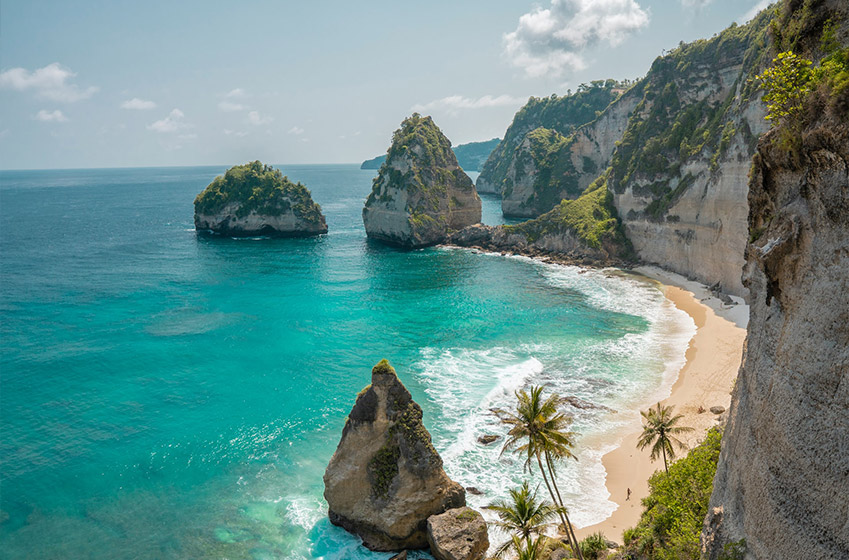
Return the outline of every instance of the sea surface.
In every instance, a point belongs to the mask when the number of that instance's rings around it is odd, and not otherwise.
[[[689,317],[672,306],[654,283],[615,271],[591,271],[460,249],[397,250],[366,240],[360,213],[375,173],[350,165],[279,166],[291,178],[305,183],[325,212],[330,233],[319,238],[278,240],[198,237],[193,229],[192,200],[225,167],[161,168],[0,172],[0,558],[75,558],[384,559],[391,555],[367,552],[356,539],[328,522],[321,478],[358,391],[369,383],[371,366],[387,357],[424,411],[424,420],[452,478],[484,493],[468,499],[477,508],[501,499],[526,476],[518,459],[476,442],[479,435],[504,433],[488,410],[513,404],[513,391],[535,383],[593,406],[563,408],[574,416],[578,460],[561,465],[558,478],[577,526],[600,522],[616,508],[607,494],[600,456],[618,443],[624,425],[635,422],[637,410],[668,394],[695,328]],[[502,223],[497,198],[484,198],[484,222]]]

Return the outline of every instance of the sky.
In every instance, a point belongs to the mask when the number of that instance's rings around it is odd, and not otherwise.
[[[529,96],[561,95],[590,80],[640,78],[657,56],[683,42],[711,36],[734,22],[743,23],[770,3],[765,0],[431,0],[424,2],[382,1],[243,1],[0,0],[0,169],[231,165],[257,159],[275,164],[354,163],[384,153],[401,121],[415,111],[431,116],[454,145],[500,137]]]

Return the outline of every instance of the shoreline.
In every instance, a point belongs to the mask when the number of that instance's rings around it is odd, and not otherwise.
[[[707,431],[718,423],[725,414],[717,415],[710,412],[712,406],[722,406],[726,410],[730,407],[731,392],[741,361],[748,317],[748,308],[741,298],[733,297],[736,305],[726,305],[712,295],[706,286],[659,268],[642,266],[630,271],[658,282],[662,287],[665,297],[674,305],[692,318],[697,329],[686,350],[686,360],[671,388],[671,395],[660,402],[665,405],[675,405],[675,414],[684,414],[680,425],[692,427],[694,431],[680,438],[690,448],[702,441]],[[641,451],[635,446],[641,432],[641,424],[635,423],[616,448],[603,456],[602,463],[606,472],[606,487],[610,495],[608,499],[617,505],[614,512],[604,521],[574,530],[579,539],[600,531],[609,539],[621,543],[622,531],[636,525],[642,512],[641,499],[648,495],[648,478],[657,470],[663,468],[662,460],[651,462],[648,449]],[[684,456],[688,450],[683,450],[677,457]],[[630,500],[626,498],[629,487],[631,491]]]

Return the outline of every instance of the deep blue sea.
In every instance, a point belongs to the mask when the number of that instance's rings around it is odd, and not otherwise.
[[[579,461],[561,467],[560,480],[578,526],[603,520],[614,508],[605,488],[601,455],[616,445],[624,425],[635,422],[637,409],[668,393],[694,328],[690,319],[671,305],[654,283],[615,271],[590,271],[459,249],[396,250],[366,240],[360,212],[375,173],[350,165],[278,166],[292,179],[305,183],[325,212],[330,233],[319,238],[278,240],[198,237],[193,229],[192,199],[225,167],[163,168],[0,172],[0,559],[245,558],[388,558],[389,554],[372,553],[327,520],[321,478],[358,391],[369,383],[371,366],[387,357],[424,411],[425,422],[452,478],[484,492],[468,499],[475,508],[491,503],[524,478],[519,461],[475,442],[479,434],[502,433],[488,410],[513,403],[512,391],[532,383],[609,408],[574,409]],[[501,223],[498,199],[484,199],[484,222]]]

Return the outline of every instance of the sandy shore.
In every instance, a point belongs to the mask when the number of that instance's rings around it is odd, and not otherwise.
[[[709,428],[717,424],[718,417],[710,412],[709,408],[718,405],[727,409],[730,404],[730,393],[740,365],[749,309],[736,297],[738,304],[730,306],[713,297],[705,287],[680,276],[651,267],[642,267],[636,271],[664,284],[665,295],[675,306],[689,314],[695,322],[697,330],[688,347],[685,364],[671,390],[671,396],[662,402],[667,405],[674,405],[676,413],[685,415],[679,425],[694,427],[694,431],[680,438],[691,447],[701,441]],[[641,430],[640,425],[635,425],[619,447],[604,456],[602,460],[607,473],[606,484],[611,500],[619,506],[610,517],[603,522],[575,530],[579,539],[600,530],[608,538],[621,543],[623,530],[636,525],[642,512],[641,499],[648,494],[647,478],[656,470],[663,468],[662,459],[652,464],[648,450],[640,451],[635,446]],[[629,487],[632,493],[629,500],[625,500]]]

